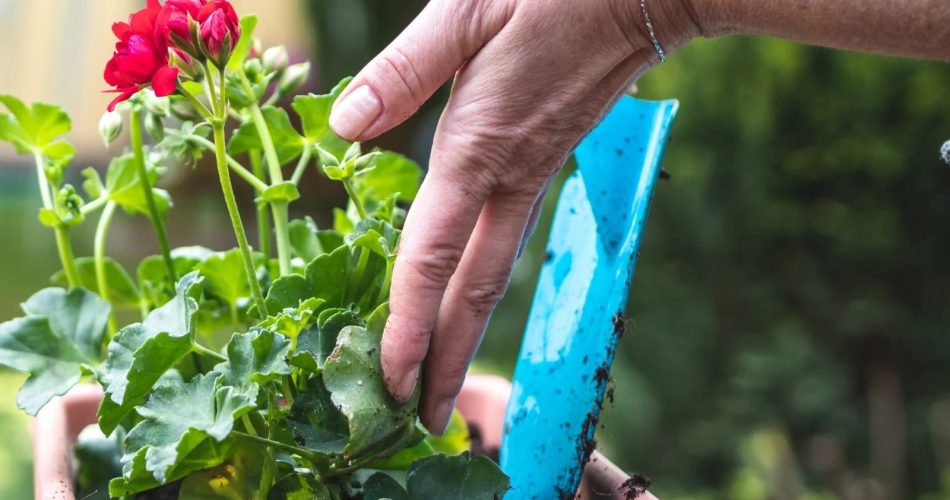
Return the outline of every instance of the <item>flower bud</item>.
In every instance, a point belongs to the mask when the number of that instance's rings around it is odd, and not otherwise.
[[[164,122],[161,116],[150,113],[145,114],[144,127],[147,133],[154,139],[159,142],[164,139]]]
[[[305,62],[288,66],[281,78],[278,84],[278,93],[281,95],[287,95],[293,93],[308,81],[310,76],[311,66],[309,62]]]
[[[212,0],[203,6],[199,13],[198,18],[200,25],[200,36],[202,44],[202,51],[220,68],[224,68],[230,58],[232,50],[237,44],[240,37],[239,19],[232,5],[227,0]]]
[[[155,95],[153,91],[145,91],[144,108],[150,113],[164,118],[170,114],[170,99],[167,97],[159,97]]]
[[[81,210],[84,205],[84,201],[73,186],[67,184],[61,188],[57,194],[57,205],[59,208],[59,220],[61,225],[66,226],[73,226],[82,222],[84,217]]]
[[[244,64],[244,72],[248,79],[253,83],[258,83],[263,80],[264,76],[263,72],[263,68],[259,59],[248,59]]]
[[[248,58],[258,58],[262,53],[263,49],[261,40],[257,37],[253,37],[251,46],[248,53]]]
[[[948,141],[942,146],[941,151],[941,156],[944,161],[949,165],[950,165],[950,141]]]
[[[286,47],[282,46],[268,48],[263,54],[262,61],[265,71],[270,72],[280,72],[286,69],[289,63],[289,57]]]
[[[121,134],[123,126],[123,122],[121,114],[115,111],[107,111],[102,116],[99,122],[99,132],[103,140],[106,147]]]
[[[346,151],[344,155],[343,160],[345,162],[355,159],[362,154],[362,150],[360,142],[353,142],[350,146]]]
[[[314,148],[316,151],[319,159],[322,166],[339,166],[340,164],[339,160],[330,152],[318,145],[315,145]]]

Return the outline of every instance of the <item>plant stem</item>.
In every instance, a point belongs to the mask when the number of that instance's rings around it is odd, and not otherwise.
[[[261,288],[256,276],[250,249],[239,210],[226,164],[225,140],[223,118],[213,124],[216,149],[217,168],[221,186],[228,212],[241,254],[245,272],[254,298],[257,304],[261,319],[268,317]]]
[[[302,448],[266,438],[232,430],[231,434],[237,437],[239,437],[291,453],[296,454],[304,458],[317,463],[325,463],[319,455]]]
[[[388,300],[394,266],[395,262],[395,258],[387,258],[386,271],[383,283],[379,291],[379,295],[376,303],[382,303]]]
[[[360,247],[360,254],[355,268],[353,274],[353,280],[351,284],[352,290],[356,292],[364,276],[366,267],[367,266],[371,251],[365,247]],[[348,297],[348,299],[356,300],[360,298],[357,296],[355,297]]]
[[[352,185],[351,179],[347,179],[343,181],[344,187],[349,197],[353,202],[358,214],[361,219],[366,219],[367,215],[366,211],[361,199],[360,199]]]
[[[279,267],[281,276],[285,276],[292,273],[291,260],[291,249],[289,235],[289,204],[284,201],[274,201],[270,203],[273,216],[277,246]]]
[[[43,155],[38,151],[33,151],[38,184],[43,207],[52,210],[54,207],[51,192],[51,188],[45,174],[45,161]]]
[[[177,91],[183,96],[190,101],[197,110],[205,119],[209,119],[213,116],[210,110],[202,103],[195,96],[189,92],[181,85],[179,85]]]
[[[115,202],[110,201],[106,205],[100,217],[97,227],[94,240],[94,259],[96,279],[100,297],[106,302],[111,303],[111,295],[107,278],[105,264],[105,258],[106,242],[109,229],[112,220],[117,206]],[[108,330],[109,334],[107,338],[113,336],[118,328],[114,310],[110,312],[108,320]]]
[[[312,156],[312,148],[308,143],[303,150],[299,161],[292,175],[291,180],[296,186],[300,181],[309,163]]]
[[[224,362],[228,361],[227,357],[204,346],[195,342],[192,346],[192,351],[200,356],[208,357],[217,361]]]
[[[282,379],[281,390],[282,394],[287,401],[290,406],[293,406],[294,402],[294,398],[292,389],[290,383],[290,379],[288,375]]]
[[[58,252],[67,280],[69,287],[73,288],[82,286],[81,278],[76,264],[71,241],[69,237],[69,228],[61,225],[54,228],[55,238]],[[51,191],[52,189],[45,174],[45,160],[42,154],[38,151],[34,151],[34,159],[37,173],[38,183],[43,207],[48,210],[55,211],[55,206]]]
[[[142,139],[141,122],[139,111],[136,106],[132,106],[130,113],[130,131],[133,153],[144,196],[146,200],[150,217],[157,237],[165,267],[172,284],[178,280],[170,253],[170,249],[164,224],[157,207],[145,163],[144,150]]]
[[[218,96],[216,91],[214,82],[212,78],[212,66],[209,60],[205,62],[206,79],[206,88],[209,92],[209,98],[213,107],[214,116],[224,119],[224,103],[218,100]],[[220,75],[221,85],[220,89],[222,96],[222,101],[224,100],[224,72],[221,70]]]
[[[252,172],[248,170],[235,159],[229,155],[226,155],[226,160],[229,167],[257,191],[262,192],[268,188],[268,185]],[[195,136],[190,139],[211,151],[215,151],[216,147],[214,143],[202,137]]]
[[[69,287],[74,288],[82,286],[82,281],[76,263],[69,235],[69,228],[62,226],[58,226],[54,228],[57,246]]]
[[[81,213],[84,217],[90,215],[107,204],[109,201],[108,196],[103,195],[88,203],[84,204],[81,209]]]
[[[257,208],[258,237],[260,250],[264,255],[266,263],[271,260],[270,230],[270,221],[268,214],[267,207],[260,203]],[[263,183],[266,179],[266,175],[261,161],[260,152],[256,150],[251,150],[249,154],[254,175]]]
[[[281,277],[292,273],[291,260],[291,248],[289,242],[289,210],[286,202],[272,202],[271,205],[275,228],[277,245],[277,252]],[[276,151],[272,137],[260,107],[256,101],[250,105],[251,118],[258,132],[263,148],[272,186],[283,182],[281,167]],[[243,70],[238,70],[238,75],[246,92],[253,96],[253,90]]]

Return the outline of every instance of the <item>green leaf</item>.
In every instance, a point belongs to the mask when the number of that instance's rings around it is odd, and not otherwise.
[[[81,367],[88,361],[77,348],[66,340],[54,334],[47,318],[39,315],[16,319],[0,324],[0,364],[19,371],[30,373],[30,377],[24,383],[17,396],[17,406],[30,415],[35,415],[51,398],[63,394],[79,382],[83,372]]]
[[[348,419],[350,437],[345,450],[345,455],[350,458],[376,453],[394,452],[412,435],[417,395],[407,405],[401,405],[390,396],[383,382],[379,348],[382,331],[370,331],[364,328],[352,326],[345,328],[340,332],[336,348],[323,366],[324,381],[333,401]]]
[[[219,298],[235,311],[247,306],[251,299],[251,292],[248,279],[244,267],[242,253],[236,248],[225,252],[216,252],[209,255],[202,261],[194,264],[194,269],[199,270],[206,281],[206,290],[211,294]],[[251,255],[256,266],[263,264],[263,255],[255,253]]]
[[[123,328],[109,344],[109,351],[102,380],[106,392],[99,410],[99,423],[104,433],[110,434],[126,415],[142,402],[162,376],[193,348],[196,322],[195,314],[198,309],[197,299],[200,294],[202,279],[196,271],[183,277],[177,285],[175,297],[167,303],[149,313],[144,322]]]
[[[330,253],[320,255],[308,264],[304,271],[304,276],[296,275],[289,275],[275,281],[269,290],[265,301],[270,314],[276,314],[285,308],[294,307],[304,300],[314,297],[325,300],[324,307],[331,308],[341,307],[346,308],[353,307],[360,311],[367,312],[378,306],[374,302],[386,269],[386,260],[368,251],[360,273],[360,251],[352,251],[348,246],[341,246]]]
[[[236,442],[234,455],[224,463],[220,465],[193,473],[186,477],[181,486],[178,498],[192,500],[244,500],[256,498],[258,486],[261,481],[266,457],[261,447],[240,440]]]
[[[347,441],[348,433],[347,419],[335,406],[320,374],[317,374],[302,387],[299,395],[292,406],[288,422],[293,433],[294,440],[300,445],[309,450],[325,454],[338,454],[343,451]]]
[[[280,278],[274,281],[268,291],[265,303],[269,314],[274,315],[278,314],[285,309],[297,307],[301,302],[308,300],[313,297],[311,284],[305,277],[297,274],[292,274]]]
[[[310,217],[291,221],[289,227],[290,241],[293,255],[309,262],[320,255],[331,252],[344,244],[342,235],[332,230],[320,230]]]
[[[40,291],[23,304],[23,310],[29,315],[0,324],[0,365],[30,374],[17,395],[17,405],[30,415],[34,415],[54,397],[65,393],[77,383],[84,373],[93,373],[92,367],[101,359],[101,345],[107,319],[110,309],[109,305],[90,292],[81,289],[65,290],[52,288]]]
[[[104,436],[97,426],[89,425],[79,433],[77,443],[73,449],[77,464],[76,481],[77,497],[86,500],[109,500],[108,487],[110,480],[122,474],[122,465],[120,460],[122,455],[122,442],[124,438],[124,433],[118,432],[109,437]]]
[[[419,460],[411,466],[407,479],[408,496],[413,500],[424,500],[436,498],[450,500],[493,500],[501,498],[510,488],[509,478],[487,457],[472,457],[468,451],[460,455],[452,457],[437,455]]]
[[[230,59],[227,64],[226,69],[232,71],[240,69],[243,65],[248,56],[253,45],[254,33],[258,20],[257,15],[243,15],[239,22],[239,26],[241,35],[236,45],[234,47]]]
[[[246,333],[235,333],[227,345],[228,360],[215,366],[214,371],[222,375],[221,384],[236,388],[236,393],[246,395],[252,402],[256,399],[260,386],[272,382],[278,382],[282,376],[292,373],[286,359],[291,347],[291,341],[278,334],[264,329],[256,329]]]
[[[210,458],[202,453],[203,460],[195,460],[190,454],[204,445],[214,446],[228,440],[235,420],[256,408],[253,401],[233,388],[220,383],[221,375],[217,373],[196,376],[191,382],[185,383],[180,382],[164,385],[155,389],[144,405],[136,410],[144,419],[130,431],[125,441],[127,453],[123,459],[125,479],[134,479],[135,461],[144,458],[144,469],[160,483],[172,481],[194,471],[221,464],[222,454],[213,454]]]
[[[300,302],[297,307],[287,308],[275,315],[270,316],[260,323],[259,327],[277,332],[291,340],[291,348],[293,349],[300,334],[310,324],[312,316],[324,303],[323,299],[311,298]]]
[[[444,454],[450,456],[457,455],[471,449],[468,424],[459,411],[455,410],[450,419],[448,426],[442,436],[435,436],[427,433],[424,439],[415,445],[404,449],[385,460],[374,464],[374,468],[386,470],[407,470],[416,460],[437,454]]]
[[[134,282],[125,269],[116,261],[110,257],[105,257],[104,262],[106,281],[109,291],[110,302],[114,307],[139,308],[141,296]],[[95,259],[91,257],[79,257],[76,261],[81,280],[81,286],[96,293],[101,295],[98,285],[95,268]],[[64,270],[59,270],[50,278],[53,283],[60,286],[67,286],[67,281]]]
[[[261,204],[275,202],[291,202],[300,198],[300,194],[295,183],[289,181],[285,181],[269,187],[261,193],[255,201]]]
[[[134,156],[130,153],[116,158],[111,161],[106,175],[105,188],[111,201],[115,202],[129,213],[150,216],[149,207],[142,188],[142,182],[138,172]],[[153,193],[160,216],[164,219],[171,205],[171,197],[165,190],[152,188]],[[157,179],[157,171],[153,168],[149,174],[149,181],[152,186]]]
[[[189,165],[193,165],[203,157],[205,151],[204,142],[200,139],[207,139],[208,135],[211,131],[211,127],[205,122],[196,125],[190,121],[186,121],[177,128],[168,129],[165,137],[160,146],[162,150],[167,151],[184,162]]]
[[[358,195],[368,205],[374,206],[382,203],[394,195],[398,195],[398,201],[405,202],[411,202],[419,191],[422,175],[422,171],[418,164],[403,155],[391,152],[379,152],[374,161],[375,167],[353,178],[354,187]]]
[[[349,77],[344,79],[335,86],[329,94],[321,95],[312,94],[295,97],[292,106],[296,113],[300,117],[304,134],[309,143],[318,144],[327,150],[338,156],[343,155],[349,144],[339,137],[329,126],[329,117],[332,106],[353,79]]]
[[[12,143],[18,152],[22,154],[34,150],[55,157],[58,146],[53,142],[60,136],[71,130],[71,121],[69,117],[59,106],[38,102],[33,103],[29,108],[20,100],[10,95],[0,95],[0,103],[4,104],[11,114],[0,114],[0,139]],[[54,154],[48,154],[48,150]]]
[[[348,259],[349,261],[349,248],[344,246],[336,249],[332,253],[320,255],[306,266],[305,275],[311,287],[312,296],[323,299],[328,307],[343,307],[346,293]]]
[[[333,226],[335,231],[341,234],[345,235],[352,232],[355,224],[346,211],[337,208],[333,210],[334,217]]]
[[[82,185],[83,189],[91,199],[98,199],[106,190],[105,186],[102,181],[96,169],[92,167],[87,167],[82,171],[82,175],[85,179]]]
[[[318,228],[312,218],[308,216],[304,219],[299,219],[291,221],[289,225],[289,236],[291,248],[294,256],[302,259],[307,263],[319,255],[325,253],[321,242],[318,237]]]
[[[69,291],[57,288],[48,288],[36,293],[21,305],[26,314],[36,316],[45,316],[54,334],[61,338],[65,339],[89,360],[98,361],[102,356],[103,337],[111,307],[96,295],[86,290],[77,288]]]
[[[370,476],[363,485],[363,500],[382,500],[386,499],[393,500],[409,500],[409,496],[405,489],[395,479],[384,473],[378,472]]]
[[[218,465],[228,459],[234,452],[235,440],[230,439],[220,443],[210,439],[201,440],[197,446],[179,455],[179,465],[166,472],[166,482],[171,482],[182,478],[198,470]],[[147,450],[143,449],[133,456],[127,455],[123,457],[123,476],[112,480],[109,484],[109,495],[114,498],[127,496],[154,489],[162,485],[147,468]],[[188,443],[193,442],[190,434],[187,438]]]
[[[276,149],[279,161],[283,165],[289,163],[302,153],[304,145],[304,140],[293,127],[285,110],[271,106],[264,106],[262,112]],[[230,155],[235,156],[245,153],[251,150],[262,150],[263,146],[257,129],[253,122],[245,122],[235,133],[228,144],[228,151]]]
[[[318,363],[321,367],[333,352],[336,347],[340,332],[345,328],[349,326],[365,326],[359,318],[353,311],[346,309],[325,310],[318,319],[318,332],[320,340],[320,350],[318,354]]]
[[[174,296],[167,292],[174,289],[174,283],[170,282],[163,258],[159,254],[147,257],[141,261],[137,269],[138,282],[141,292],[151,306],[162,305]],[[216,253],[208,248],[197,246],[176,248],[171,250],[171,256],[176,276],[183,276],[196,270],[198,264]]]
[[[351,246],[365,248],[386,259],[394,259],[399,238],[400,232],[387,223],[376,219],[365,219],[357,224],[352,232],[345,237],[345,241]]]

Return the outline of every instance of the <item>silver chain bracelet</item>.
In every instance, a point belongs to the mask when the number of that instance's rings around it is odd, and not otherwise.
[[[646,6],[646,0],[640,0],[640,4],[650,39],[659,57],[661,63],[666,59],[664,51],[655,33],[655,31]]]

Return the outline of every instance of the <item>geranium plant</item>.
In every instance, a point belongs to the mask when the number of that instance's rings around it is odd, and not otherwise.
[[[57,106],[39,103],[28,106],[12,96],[1,96],[0,138],[34,159],[41,203],[38,220],[53,231],[63,269],[52,278],[57,287],[40,290],[21,305],[25,316],[0,324],[0,363],[30,375],[18,395],[18,405],[31,415],[84,380],[100,383],[104,391],[96,428],[84,430],[78,447],[80,495],[136,496],[175,487],[180,498],[317,498],[321,499],[498,498],[507,490],[507,479],[489,459],[469,455],[467,427],[457,414],[444,437],[429,436],[418,422],[415,400],[401,406],[387,394],[381,376],[379,349],[401,220],[418,187],[421,171],[409,160],[392,152],[366,151],[337,137],[328,126],[329,109],[348,81],[343,81],[327,95],[293,95],[307,78],[309,63],[290,65],[284,47],[261,50],[254,40],[255,16],[239,17],[227,0],[149,0],[146,7],[113,26],[117,47],[105,70],[105,79],[116,95],[99,125],[105,141],[115,141],[127,124],[129,151],[113,159],[102,177],[94,167],[82,171],[82,190],[67,182],[75,148],[61,138],[72,127],[68,116]],[[200,246],[170,249],[165,226],[172,205],[169,193],[155,186],[169,164],[194,164],[206,154],[213,155],[237,247],[216,252]],[[308,172],[319,172],[342,184],[349,196],[348,207],[335,210],[333,228],[321,229],[310,219],[289,221],[288,206],[299,198],[298,185]],[[110,223],[121,211],[150,220],[160,252],[139,262],[134,278],[106,252]],[[251,247],[231,182],[234,174],[256,191],[257,249]],[[97,223],[91,257],[76,257],[70,230],[92,219]],[[289,101],[295,117],[274,103]]]

